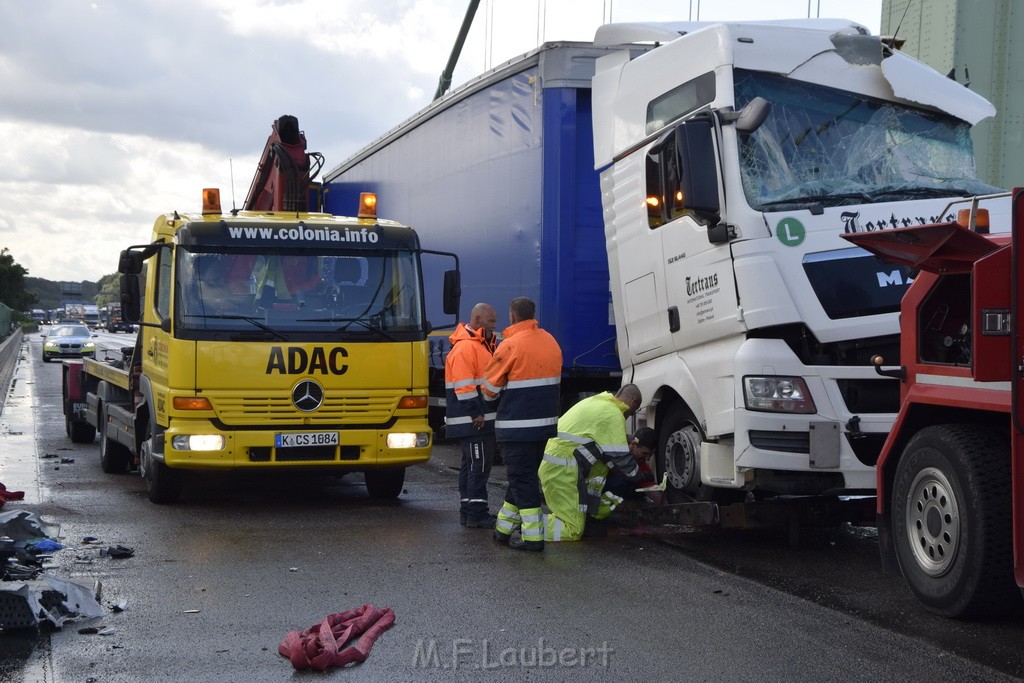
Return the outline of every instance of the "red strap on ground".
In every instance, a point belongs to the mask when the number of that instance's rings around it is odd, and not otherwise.
[[[279,646],[279,654],[289,658],[295,669],[307,669],[323,670],[330,666],[345,666],[354,662],[362,663],[367,658],[374,643],[380,635],[394,624],[395,618],[393,610],[389,608],[380,609],[372,605],[363,606],[343,613],[330,614],[321,622],[301,631],[289,632]],[[354,638],[358,638],[352,645],[344,646]]]

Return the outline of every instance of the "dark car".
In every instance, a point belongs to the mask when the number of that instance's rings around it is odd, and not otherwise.
[[[85,325],[73,324],[62,324],[52,327],[44,338],[42,352],[42,360],[47,363],[53,358],[66,358],[89,357],[95,358],[96,345],[92,338],[97,336],[90,331]]]

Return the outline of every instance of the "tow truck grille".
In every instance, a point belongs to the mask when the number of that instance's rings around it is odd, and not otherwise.
[[[327,446],[313,446],[285,449],[275,449],[271,447],[252,447],[248,449],[249,460],[253,462],[301,462],[324,461],[354,461],[359,459],[360,453],[360,446],[343,446],[339,447]]]
[[[310,412],[299,411],[292,403],[288,393],[259,397],[218,396],[211,399],[219,419],[226,424],[273,424],[278,423],[294,425],[298,419],[309,425],[326,424],[378,424],[388,421],[396,409],[398,397],[390,394],[372,395],[328,396],[317,410]]]

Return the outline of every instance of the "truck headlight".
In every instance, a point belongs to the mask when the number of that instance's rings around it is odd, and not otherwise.
[[[816,413],[816,408],[805,382],[801,377],[748,376],[743,378],[745,407],[749,410],[758,411],[798,413]]]
[[[218,451],[223,450],[225,441],[223,435],[175,435],[172,440],[172,449],[182,451]]]
[[[428,446],[429,442],[429,433],[388,433],[386,441],[387,447],[395,449],[418,448],[423,448]]]

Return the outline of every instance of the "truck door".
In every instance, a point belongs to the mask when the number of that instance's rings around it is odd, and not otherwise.
[[[709,118],[687,121],[676,128],[648,158],[648,196],[657,197],[661,211],[650,216],[652,229],[659,220],[662,258],[656,267],[664,269],[665,298],[673,350],[684,350],[739,332],[737,299],[731,252],[727,241],[715,244],[708,233],[720,221],[720,175],[715,153],[714,128]]]
[[[151,324],[139,326],[139,347],[143,355],[144,380],[152,390],[152,409],[158,424],[167,425],[167,411],[166,400],[169,377],[170,334],[161,329],[161,322],[170,319],[172,310],[173,274],[173,249],[169,245],[161,247],[150,262],[143,307],[142,320]]]

